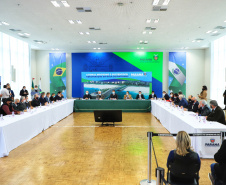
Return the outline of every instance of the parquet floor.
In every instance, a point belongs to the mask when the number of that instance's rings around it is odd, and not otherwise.
[[[34,185],[38,184],[49,185],[139,185],[140,180],[147,178],[147,132],[150,131],[167,133],[167,130],[149,113],[123,113],[123,122],[113,127],[100,127],[94,121],[93,113],[74,113],[63,120],[45,131],[26,143],[11,151],[8,157],[0,158],[0,185]],[[169,151],[175,147],[175,140],[172,138],[163,138],[154,137],[154,144],[158,160],[159,166],[166,168],[166,162]],[[211,185],[207,175],[210,169],[209,166],[214,160],[202,159],[202,164],[200,174],[200,185]],[[153,159],[153,171],[152,179],[155,179],[154,174],[154,169],[157,167]]]

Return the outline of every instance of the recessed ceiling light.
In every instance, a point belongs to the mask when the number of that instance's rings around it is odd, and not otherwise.
[[[194,40],[191,42],[196,42],[196,40]]]
[[[213,33],[217,33],[219,31],[215,30],[217,31],[211,32]]]
[[[141,32],[144,34],[146,34],[146,31]]]
[[[158,5],[159,1],[160,0],[154,0],[153,3],[154,6]]]
[[[80,35],[84,35],[84,33],[83,32],[79,32]]]
[[[199,40],[197,40],[197,42],[202,42]]]
[[[31,35],[28,33],[24,33],[24,35],[29,36]]]
[[[139,48],[140,47],[136,48],[139,49]]]
[[[51,1],[52,4],[56,7],[60,7],[60,4],[57,3],[57,1]]]
[[[93,41],[93,43],[96,43],[96,41]]]
[[[152,34],[152,32],[149,32],[149,34]]]
[[[224,22],[226,23],[226,19]]]
[[[167,6],[169,4],[170,0],[165,0],[162,5]]]
[[[154,22],[154,23],[158,23],[159,21],[159,19],[155,19]]]
[[[151,19],[146,19],[146,23],[151,23]]]
[[[144,43],[148,43],[148,41],[144,41]]]
[[[207,34],[212,32],[212,30],[210,30],[206,32]]]
[[[23,36],[25,34],[21,33],[18,33],[18,35]]]
[[[56,50],[53,48],[51,48],[51,50]]]
[[[9,25],[9,23],[2,21],[4,22],[0,22],[3,24],[7,26]]]
[[[84,32],[88,35],[90,35],[90,33],[88,32]]]
[[[86,42],[91,43],[91,41],[88,41]]]
[[[92,48],[95,50],[97,48]]]
[[[100,50],[100,48],[97,49]]]
[[[82,21],[81,20],[77,20],[75,21],[79,24],[82,24]]]
[[[68,20],[70,24],[74,24],[74,21],[72,20]]]
[[[66,2],[68,1],[61,1],[62,4],[66,7],[70,7],[70,5]]]
[[[140,43],[144,41],[140,40]]]

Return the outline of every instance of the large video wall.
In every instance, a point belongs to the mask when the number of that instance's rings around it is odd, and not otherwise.
[[[131,91],[130,92],[134,98],[140,89],[147,99],[150,92],[154,90],[158,97],[162,97],[162,79],[163,57],[163,52],[114,52],[112,53],[72,53],[72,97],[83,97],[84,91],[88,90],[95,96],[98,90],[101,90],[109,94],[109,92],[114,88],[121,99],[126,92],[127,91]],[[92,74],[92,77],[97,76],[93,79],[87,79],[87,74]],[[120,76],[113,76],[115,77],[109,76],[113,74]]]

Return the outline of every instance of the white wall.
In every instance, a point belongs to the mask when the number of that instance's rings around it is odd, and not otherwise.
[[[210,54],[209,49],[201,49],[197,50],[186,50],[187,56],[186,54],[187,60],[187,78],[186,76],[187,82],[187,96],[191,94],[195,96],[200,93],[203,85],[207,85],[208,88],[210,83],[209,81],[210,67]],[[40,76],[42,80],[42,90],[46,92],[50,90],[49,83],[50,79],[49,74],[49,53],[52,53],[53,51],[32,50],[31,55],[31,69],[31,76],[36,79],[35,84],[37,84]],[[66,52],[67,74],[67,97],[72,97],[72,69],[71,54],[72,52]],[[163,90],[168,90],[168,69],[169,51],[163,51]],[[36,58],[36,66],[35,63],[34,58]],[[170,51],[174,52],[175,50]]]

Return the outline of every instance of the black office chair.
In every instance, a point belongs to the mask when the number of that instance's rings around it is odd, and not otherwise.
[[[172,185],[199,185],[199,170],[200,168],[198,164],[194,164],[182,165],[178,163],[175,160],[175,162],[170,164],[168,169],[167,176],[167,182]]]

